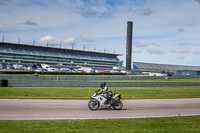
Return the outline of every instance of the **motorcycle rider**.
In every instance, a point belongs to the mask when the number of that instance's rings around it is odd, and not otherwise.
[[[106,98],[106,102],[105,100],[104,104],[108,104],[106,103],[110,104],[108,103],[111,98],[113,94],[108,88],[109,87],[107,87],[105,82],[101,82],[100,85],[101,91],[101,95],[102,93],[105,98]]]

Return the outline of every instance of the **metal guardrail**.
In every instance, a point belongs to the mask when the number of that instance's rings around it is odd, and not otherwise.
[[[8,86],[11,87],[99,87],[100,80],[101,81],[106,81],[107,85],[110,87],[144,87],[163,86],[200,86],[200,82],[110,82],[112,81],[107,82],[106,80],[140,80],[159,79],[165,79],[165,77],[163,76],[16,76],[0,75],[0,79],[4,80],[8,80]],[[195,78],[200,78],[200,76],[184,75],[185,76],[179,75],[174,75],[168,78],[171,79],[176,79]]]
[[[101,82],[83,81],[42,81],[24,80],[8,80],[8,87],[92,87],[99,88],[99,83]],[[200,86],[200,82],[106,82],[108,87],[146,87],[163,86]]]
[[[174,76],[169,76],[169,79],[185,79],[196,78],[200,78],[200,75],[172,75]]]
[[[51,80],[60,81],[77,80],[82,80],[86,81],[95,80],[141,80],[158,79],[164,79],[167,77],[161,76],[22,76],[4,75],[0,75],[0,79],[8,80],[12,79],[10,80],[47,80],[47,81]],[[197,76],[191,75],[174,75],[167,78],[170,79],[178,79],[195,78],[200,78],[200,75],[195,75]]]

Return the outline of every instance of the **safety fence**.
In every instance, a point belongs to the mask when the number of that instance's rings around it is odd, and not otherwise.
[[[94,88],[99,87],[100,81],[99,82],[95,81],[54,81],[45,81],[37,80],[39,81],[33,80],[8,80],[8,87],[96,87]],[[106,82],[107,86],[112,87],[146,87],[163,86],[200,86],[200,82]]]
[[[72,81],[79,80],[87,81],[104,80],[145,80],[162,79],[167,79],[165,78],[172,79],[178,79],[195,78],[200,78],[200,75],[195,75],[197,76],[191,75],[175,75],[167,77],[165,76],[22,76],[4,75],[0,75],[0,79],[7,80],[39,80],[39,81],[41,80],[45,81],[44,80],[50,81],[48,80],[63,81],[74,80]]]

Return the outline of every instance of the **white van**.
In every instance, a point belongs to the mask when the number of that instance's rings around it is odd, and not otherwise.
[[[22,70],[23,69],[23,65],[21,65],[15,64],[17,65],[13,65],[14,69],[17,69]]]
[[[50,65],[46,64],[41,64],[41,65],[43,69],[47,69],[50,68]]]

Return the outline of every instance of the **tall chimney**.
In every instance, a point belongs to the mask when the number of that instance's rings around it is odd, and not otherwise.
[[[131,63],[132,65],[131,61],[132,63],[131,57],[132,59],[132,28],[133,22],[132,21],[128,21],[127,24],[127,33],[126,48],[126,69],[127,71],[131,71]]]

